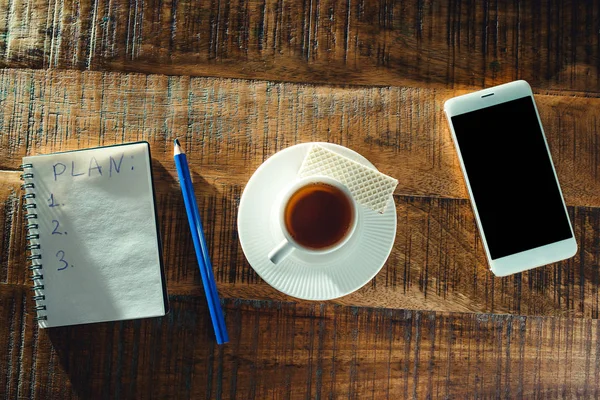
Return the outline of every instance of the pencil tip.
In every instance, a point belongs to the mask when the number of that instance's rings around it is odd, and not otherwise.
[[[178,140],[179,139],[175,139],[174,142],[174,155],[178,155],[183,153],[182,152],[180,144]]]

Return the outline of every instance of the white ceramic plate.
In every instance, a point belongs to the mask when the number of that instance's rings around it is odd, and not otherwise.
[[[267,257],[269,252],[284,238],[274,215],[277,203],[277,197],[284,188],[297,178],[297,173],[305,157],[313,143],[303,143],[285,149],[277,153],[264,162],[255,172],[248,182],[242,195],[238,212],[238,232],[242,248],[250,264],[262,279],[281,292],[297,298],[309,300],[328,300],[346,295],[360,288],[372,279],[380,270],[390,254],[396,236],[396,211],[392,198],[385,212],[381,214],[364,207],[358,208],[358,223],[355,233],[345,245],[336,251],[323,255],[309,255],[296,251],[278,265],[272,264]],[[359,154],[347,148],[335,144],[318,143],[326,148],[375,169],[371,163]]]

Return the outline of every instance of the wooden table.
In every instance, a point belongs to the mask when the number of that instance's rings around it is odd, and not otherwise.
[[[589,2],[437,1],[230,0],[226,1],[82,0],[78,2],[4,0],[0,12],[0,120],[0,398],[294,398],[334,398],[597,397],[600,386],[599,265],[600,256],[600,48],[599,4]],[[171,313],[163,318],[39,330],[35,324],[25,252],[25,237],[18,167],[22,156],[125,142],[146,139],[151,145]],[[327,141],[353,148],[400,182],[394,195],[399,227],[392,255],[379,274],[359,291],[332,302],[304,302],[281,294],[261,280],[246,261],[237,237],[236,213],[242,190],[255,169],[278,150],[306,141]],[[500,280],[489,273],[441,105],[450,96],[522,78],[532,85],[580,248],[573,259]],[[226,346],[215,345],[172,158],[172,139],[179,136],[188,155],[232,342]],[[508,201],[519,201],[518,193],[506,193]]]

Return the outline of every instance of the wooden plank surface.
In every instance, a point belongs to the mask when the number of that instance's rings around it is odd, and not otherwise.
[[[389,1],[241,0],[225,1],[83,0],[79,2],[0,0],[0,67],[0,100],[0,398],[244,398],[598,398],[600,387],[599,267],[600,233],[598,166],[600,31],[598,3],[583,1]],[[33,321],[17,166],[22,156],[129,141],[148,140],[151,145],[172,312],[164,318],[39,330]],[[238,243],[235,216],[243,188],[253,171],[275,152],[293,144],[318,140],[341,144],[362,153],[382,171],[401,179],[394,196],[399,222],[394,251],[380,273],[361,290],[335,301],[317,303],[298,301],[273,290],[251,270]],[[441,105],[447,97],[515,79],[526,79],[532,84],[581,251],[571,260],[500,280],[488,272]],[[200,208],[206,227],[232,341],[224,347],[215,346],[172,160],[172,138],[180,136],[189,155]]]
[[[84,0],[80,1],[2,0],[0,8],[0,65],[10,67],[88,69],[186,75],[248,78],[282,81],[432,87],[484,87],[520,78],[528,80],[537,88],[599,93],[600,89],[599,70],[599,7],[597,3],[586,1],[528,1],[418,0],[410,2],[363,0],[358,1],[312,0],[222,0],[206,1],[184,0]]]
[[[230,297],[290,300],[261,281],[246,260],[237,239],[236,212],[245,183],[261,162],[282,148],[305,141],[332,141],[358,150],[383,171],[401,180],[394,197],[399,223],[393,252],[381,272],[358,292],[334,301],[340,304],[443,311],[467,311],[598,318],[600,214],[597,206],[600,190],[596,174],[598,157],[597,134],[588,124],[597,124],[597,99],[574,99],[561,96],[540,96],[540,110],[548,126],[548,138],[564,188],[580,250],[573,259],[505,278],[495,278],[488,269],[471,208],[464,196],[464,187],[446,124],[440,115],[443,100],[455,92],[425,89],[351,89],[213,79],[174,78],[155,76],[71,72],[5,71],[0,76],[5,95],[0,110],[0,128],[4,133],[2,149],[5,168],[15,168],[23,155],[145,139],[151,142],[169,285],[173,293],[199,294],[194,258],[171,152],[173,137],[180,137],[189,155],[191,171],[196,180],[198,202],[205,222],[220,291]],[[21,284],[27,280],[26,271],[12,272],[8,283]],[[8,263],[22,266],[25,254],[15,249]],[[18,198],[10,192],[14,213],[19,214]],[[17,232],[22,232],[23,218],[14,219]],[[411,103],[411,110],[398,111],[401,103]],[[12,238],[22,245],[24,233]]]
[[[4,398],[86,398],[232,398],[249,399],[282,398],[296,399],[319,398],[568,398],[597,396],[600,376],[600,326],[593,320],[443,313],[339,306],[329,304],[223,299],[231,343],[221,347],[214,344],[205,300],[197,296],[170,296],[171,313],[163,318],[39,330],[33,321],[29,289],[5,284],[0,292],[0,314],[10,322],[0,325],[0,394]]]
[[[2,252],[0,275],[8,334],[0,334],[7,352],[1,364],[4,387],[9,396],[104,397],[150,395],[172,397],[198,395],[246,398],[326,396],[359,397],[373,393],[397,396],[495,395],[503,393],[543,396],[591,395],[597,388],[596,353],[591,352],[597,321],[451,313],[445,314],[410,310],[481,311],[503,313],[598,318],[598,219],[595,198],[595,131],[578,127],[580,121],[592,122],[596,100],[541,95],[541,111],[549,126],[549,139],[565,188],[581,251],[573,260],[509,278],[495,279],[487,272],[470,207],[465,197],[443,120],[424,124],[415,114],[434,116],[444,98],[456,92],[412,88],[356,89],[215,79],[49,71],[7,71],[2,71],[0,114],[1,148]],[[175,305],[174,313],[162,320],[88,327],[63,328],[60,334],[37,330],[31,322],[18,173],[15,169],[24,154],[41,153],[141,139],[151,142],[169,290]],[[356,148],[384,171],[407,181],[394,195],[399,221],[395,249],[380,275],[358,292],[327,304],[299,303],[264,284],[247,264],[236,239],[235,212],[245,183],[257,165],[283,147],[309,140],[327,140]],[[190,350],[190,325],[209,343],[210,332],[200,284],[172,162],[171,139],[176,134],[182,138],[190,155],[202,214],[207,226],[219,289],[224,297],[250,300],[226,302],[229,317],[233,313],[254,329],[252,336],[238,331],[239,342],[221,350],[211,346],[200,353]],[[295,333],[324,335],[311,351]],[[378,126],[392,126],[381,140],[373,140]],[[174,353],[168,342],[180,336],[183,350]],[[269,329],[282,344],[264,348],[270,342]],[[403,104],[413,104],[413,110],[393,114]],[[421,173],[426,190],[410,177]],[[341,325],[344,338],[332,334],[330,329]],[[176,328],[160,328],[174,318],[178,320]],[[557,129],[567,121],[579,121],[568,129]],[[392,333],[384,334],[380,325],[391,324]],[[346,324],[361,314],[362,325]],[[396,320],[411,327],[396,331]],[[209,377],[193,385],[193,376]],[[467,363],[456,368],[457,357]],[[305,326],[308,313],[314,320]],[[404,140],[405,145],[389,145]]]
[[[131,140],[147,140],[153,144],[153,155],[164,165],[171,162],[171,138],[177,136],[181,138],[195,168],[201,168],[201,175],[211,176],[223,183],[243,185],[262,162],[277,151],[299,142],[324,141],[340,144],[358,151],[373,162],[383,172],[400,179],[396,194],[467,199],[467,192],[443,112],[443,101],[464,91],[403,87],[381,88],[351,88],[208,78],[170,77],[154,75],[80,72],[4,70],[0,72],[2,112],[0,146],[0,168],[13,171],[26,153],[59,151]],[[600,129],[600,99],[568,96],[538,94],[536,98],[567,205],[600,207],[599,133]]]

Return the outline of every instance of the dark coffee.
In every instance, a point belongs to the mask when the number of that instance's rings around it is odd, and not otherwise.
[[[354,214],[352,205],[346,194],[336,187],[325,183],[311,183],[297,190],[290,198],[285,208],[284,218],[287,230],[295,241],[302,246],[316,250],[323,249],[333,246],[344,239],[353,222]]]

